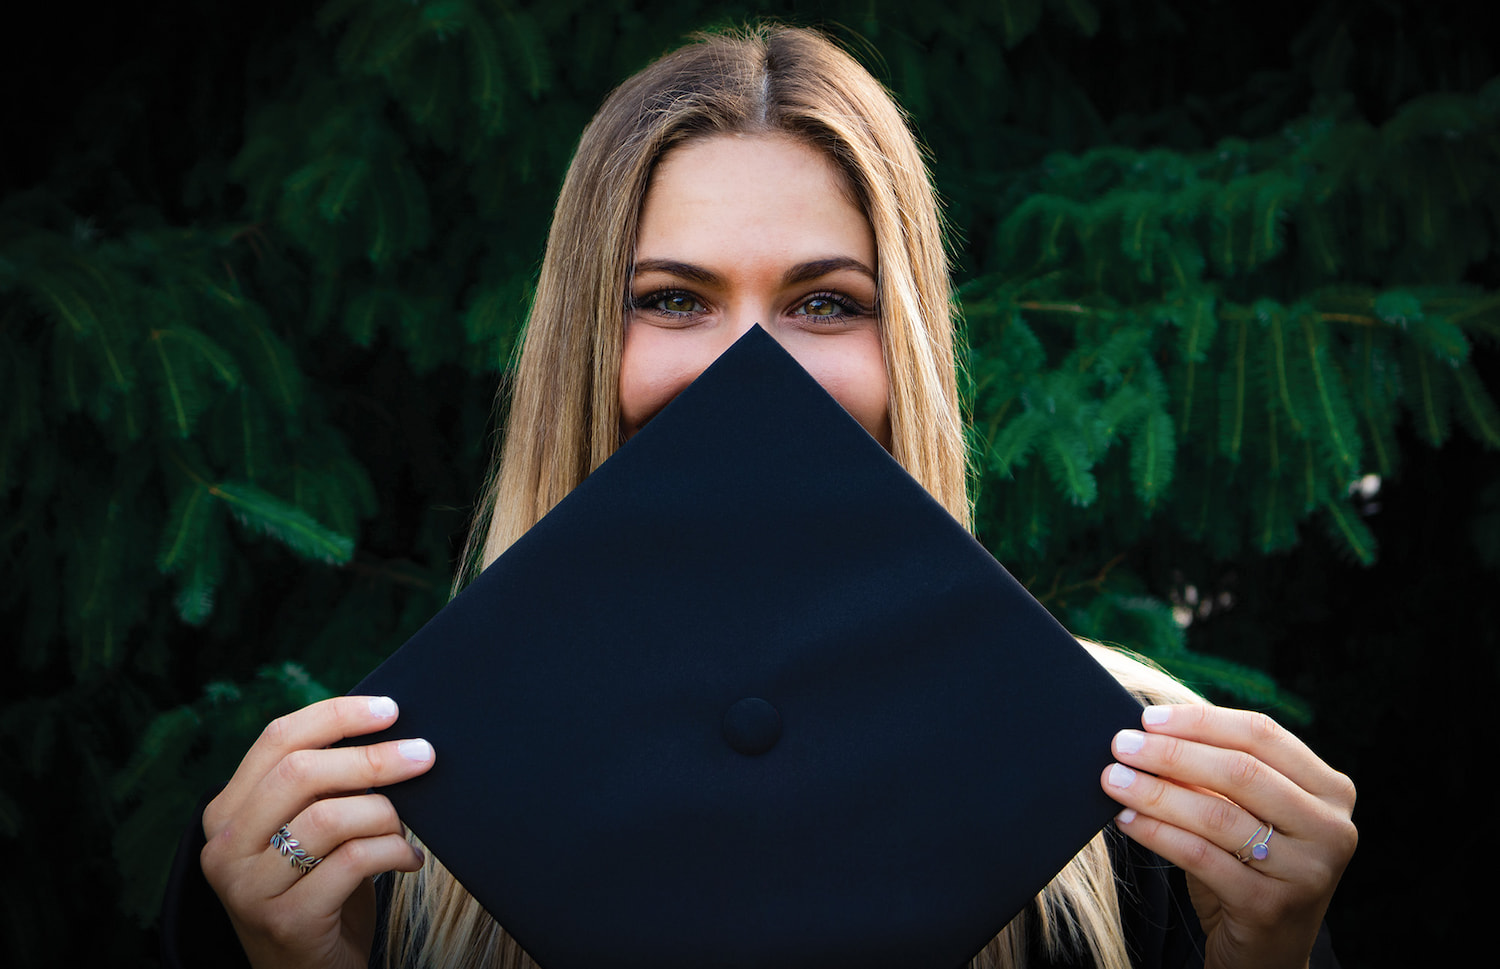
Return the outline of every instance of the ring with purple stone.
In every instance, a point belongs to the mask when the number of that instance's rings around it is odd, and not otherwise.
[[[1243,863],[1248,863],[1252,860],[1263,861],[1268,857],[1269,851],[1268,844],[1269,840],[1274,833],[1274,826],[1268,823],[1261,823],[1254,832],[1234,853],[1235,858]],[[1250,849],[1249,853],[1245,854],[1246,847]]]

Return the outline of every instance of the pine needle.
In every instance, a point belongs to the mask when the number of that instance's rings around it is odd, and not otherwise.
[[[225,503],[238,521],[249,530],[276,540],[301,557],[337,565],[345,564],[352,558],[354,540],[323,526],[302,510],[270,495],[254,485],[236,482],[223,482],[209,488],[210,493]]]

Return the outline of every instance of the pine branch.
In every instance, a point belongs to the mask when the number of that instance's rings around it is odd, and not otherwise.
[[[238,521],[252,531],[273,538],[300,556],[336,565],[347,564],[353,552],[353,538],[327,529],[298,508],[288,504],[247,483],[221,482],[209,488],[210,494],[226,503]]]
[[[1170,485],[1173,479],[1176,442],[1171,419],[1163,409],[1153,409],[1147,418],[1141,422],[1140,429],[1133,439],[1131,451],[1131,470],[1137,496],[1149,510]]]
[[[1358,476],[1360,469],[1358,441],[1352,430],[1352,421],[1342,386],[1336,383],[1336,373],[1326,364],[1326,333],[1322,333],[1309,314],[1301,314],[1306,351],[1306,360],[1316,388],[1319,409],[1335,463],[1350,482]]]
[[[179,571],[197,551],[211,507],[209,487],[195,481],[179,491],[171,505],[159,548],[156,563],[161,573],[170,574]]]
[[[1462,413],[1475,437],[1491,449],[1500,449],[1500,412],[1471,365],[1465,364],[1457,369],[1454,376],[1464,407]]]
[[[1376,542],[1373,534],[1344,501],[1331,500],[1323,503],[1322,508],[1327,514],[1333,526],[1331,532],[1362,566],[1372,566],[1377,558]]]

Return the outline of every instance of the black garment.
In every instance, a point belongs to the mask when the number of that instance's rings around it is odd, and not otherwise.
[[[1117,875],[1124,932],[1136,969],[1197,969],[1203,965],[1203,936],[1188,896],[1183,872],[1134,842],[1111,831],[1107,834]],[[165,896],[161,921],[164,964],[171,969],[198,969],[249,966],[226,913],[202,873],[199,857],[205,843],[201,817],[206,798],[179,844]],[[1041,952],[1037,932],[1033,932],[1027,969],[1084,969],[1086,962],[1051,961]],[[1312,969],[1338,969],[1325,925],[1320,931],[1311,959]],[[377,878],[377,900],[381,910],[376,925],[384,925],[384,910],[389,894],[389,878]],[[379,969],[384,961],[383,936],[378,934],[369,966]]]

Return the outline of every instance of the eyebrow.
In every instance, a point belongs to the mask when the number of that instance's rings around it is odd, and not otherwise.
[[[815,279],[841,271],[854,271],[869,277],[873,282],[877,278],[874,271],[859,260],[849,257],[831,257],[799,263],[791,268],[783,275],[783,285],[793,285]],[[633,274],[658,272],[709,285],[715,285],[722,282],[719,276],[706,268],[694,264],[666,259],[647,259],[638,261],[633,268]]]

